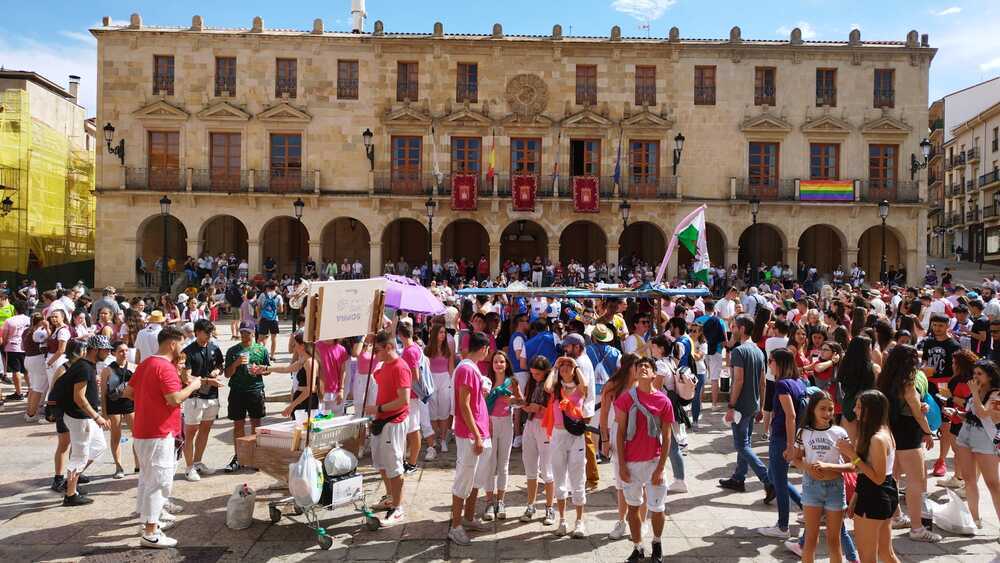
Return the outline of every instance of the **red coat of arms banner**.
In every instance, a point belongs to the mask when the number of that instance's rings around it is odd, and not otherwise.
[[[475,210],[477,207],[477,176],[473,174],[452,174],[451,206],[453,210]]]
[[[599,212],[599,199],[598,178],[593,176],[573,176],[572,181],[574,208],[576,212],[586,212],[595,213]]]
[[[512,178],[512,189],[513,211],[533,211],[534,209],[537,186],[537,177],[533,175],[514,175]]]

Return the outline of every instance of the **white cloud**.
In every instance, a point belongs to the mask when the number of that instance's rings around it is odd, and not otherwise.
[[[998,57],[986,62],[979,65],[979,69],[984,72],[997,69],[1000,69],[1000,57]]]
[[[667,9],[676,4],[677,0],[614,0],[611,5],[614,10],[628,15],[640,21],[649,21],[659,19]]]
[[[937,16],[945,16],[958,14],[962,11],[961,7],[956,6],[952,6],[939,11],[931,11],[931,14]]]
[[[58,32],[61,36],[84,43],[96,45],[97,42],[94,36],[87,32],[82,32],[62,30]]]
[[[856,29],[860,31],[861,29],[861,25],[856,23],[854,23],[850,24],[850,30],[854,30]]]
[[[81,77],[79,103],[86,108],[87,115],[92,116],[96,111],[96,42],[85,42],[80,38],[61,33],[65,37],[71,37],[75,40],[65,43],[44,43],[31,38],[0,29],[0,51],[3,55],[2,65],[7,69],[33,71],[66,88],[68,75],[74,74]]]
[[[802,39],[811,39],[816,37],[817,33],[813,27],[807,21],[798,21],[794,27],[798,27],[802,34]],[[776,31],[776,33],[786,36],[790,34],[793,28],[788,26],[781,26]]]

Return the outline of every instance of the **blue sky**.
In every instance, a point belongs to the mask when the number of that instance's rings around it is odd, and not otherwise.
[[[383,20],[388,31],[431,31],[434,21],[442,21],[447,32],[489,32],[494,21],[502,23],[506,33],[547,34],[556,22],[563,26],[564,34],[607,35],[612,25],[620,25],[624,34],[665,36],[671,26],[679,26],[682,37],[726,37],[731,26],[739,25],[746,38],[785,38],[792,27],[800,26],[806,39],[844,39],[854,26],[861,30],[863,39],[902,40],[911,28],[930,35],[931,45],[940,49],[931,67],[930,100],[1000,74],[1000,0],[884,0],[880,2],[849,0],[593,0],[462,0],[367,0],[367,31],[376,19]],[[322,17],[328,29],[348,29],[350,0],[274,2],[136,1],[130,3],[103,0],[49,1],[8,4],[0,24],[0,65],[9,68],[37,71],[64,85],[68,74],[82,75],[81,100],[91,114],[94,109],[96,68],[95,42],[86,30],[108,15],[118,22],[126,22],[131,12],[138,11],[147,25],[188,26],[193,14],[202,14],[208,27],[249,27],[253,15],[263,16],[266,26],[310,30],[313,18]]]

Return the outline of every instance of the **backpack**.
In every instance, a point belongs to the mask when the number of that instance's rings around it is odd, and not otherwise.
[[[413,381],[413,391],[420,401],[427,403],[435,391],[434,380],[431,372],[429,359],[425,354],[421,354],[418,366],[418,372],[419,378]]]
[[[265,293],[261,297],[260,303],[261,313],[261,317],[266,319],[269,317],[264,313],[268,313],[272,315],[276,318],[277,316],[278,300],[277,296],[271,297]]]

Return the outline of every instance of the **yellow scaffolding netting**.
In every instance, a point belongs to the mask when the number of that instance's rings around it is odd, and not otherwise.
[[[93,152],[72,145],[66,135],[31,117],[28,94],[24,90],[10,89],[0,93],[0,182],[5,187],[4,194],[14,201],[13,211],[0,219],[0,272],[15,272],[22,275],[42,269],[93,260],[95,215]]]

